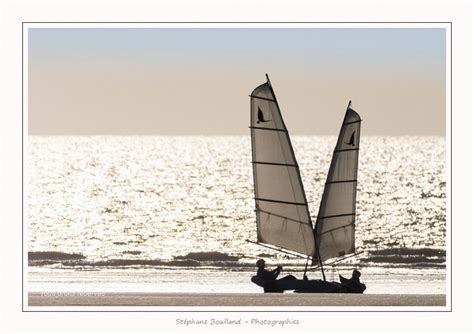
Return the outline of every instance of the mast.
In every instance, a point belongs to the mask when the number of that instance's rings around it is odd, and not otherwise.
[[[318,241],[317,246],[317,250],[318,260],[320,265],[322,276],[324,281],[326,281],[326,277],[325,275],[323,263],[321,257],[319,248],[320,244]],[[346,113],[348,111],[351,105],[351,100],[349,100],[348,105],[346,109]],[[316,229],[316,224],[315,226],[315,231]],[[305,267],[305,271],[306,273],[306,269]],[[342,132],[342,129],[341,130]]]
[[[325,271],[324,273],[323,263],[321,259],[321,257],[318,249],[318,259],[320,263],[321,270],[324,282],[325,280],[326,282]]]
[[[304,270],[303,279],[306,279],[307,267],[308,267],[309,259],[310,257],[308,256],[306,260],[305,268]]]

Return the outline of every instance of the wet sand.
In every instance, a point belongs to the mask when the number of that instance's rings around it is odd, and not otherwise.
[[[324,294],[291,293],[277,294],[249,293],[127,293],[52,293],[30,292],[28,296],[28,306],[446,306],[446,295],[442,294],[425,295],[405,294]]]

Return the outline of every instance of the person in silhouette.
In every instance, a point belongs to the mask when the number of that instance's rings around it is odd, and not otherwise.
[[[271,282],[276,280],[276,279],[279,275],[282,269],[282,266],[278,266],[274,269],[270,271],[270,270],[265,269],[265,262],[263,259],[259,259],[256,263],[257,268],[257,274],[256,276],[266,282],[266,283]]]
[[[350,279],[344,278],[343,276],[339,275],[340,280],[342,287],[345,291],[346,292],[358,293],[362,293],[366,288],[364,284],[360,282],[360,278],[361,274],[359,270],[354,270]]]
[[[278,282],[286,280],[297,280],[293,275],[288,275],[282,278],[277,280],[277,278],[283,269],[282,266],[277,266],[277,268],[270,270],[265,269],[265,261],[262,259],[260,259],[255,263],[258,268],[256,277],[262,281],[264,285],[264,292],[282,292],[283,290],[279,287]]]

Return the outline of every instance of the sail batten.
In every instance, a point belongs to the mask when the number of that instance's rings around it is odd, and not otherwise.
[[[291,202],[278,200],[263,198],[255,198],[255,200],[259,201],[263,201],[276,203],[285,204],[296,205],[307,206],[307,203],[305,202]],[[260,211],[264,212],[263,210]]]
[[[339,217],[350,216],[355,215],[355,211],[354,213],[339,214],[335,215],[325,216],[318,216],[318,219],[322,219],[333,218]]]
[[[342,183],[349,182],[357,182],[357,180],[339,180],[337,181],[327,181],[326,184]]]
[[[260,127],[251,126],[248,128],[261,130],[276,131],[283,132],[287,133],[287,130],[285,129],[275,129]]]
[[[334,150],[334,154],[335,153],[350,151],[357,151],[360,149],[358,148],[350,148],[348,149],[342,149]]]
[[[252,161],[253,164],[262,164],[269,165],[280,166],[297,167],[298,169],[298,165],[296,164],[288,164],[278,163],[270,162],[256,161]]]
[[[276,100],[263,97],[252,95],[250,95],[250,97],[260,99],[269,101],[274,102],[276,102]]]
[[[250,126],[252,146],[252,162],[253,170],[258,242],[274,246],[308,256],[313,256],[315,252],[315,244],[312,223],[298,165],[296,160],[291,142],[274,93],[269,81],[259,86],[250,94],[251,104],[251,122]]]

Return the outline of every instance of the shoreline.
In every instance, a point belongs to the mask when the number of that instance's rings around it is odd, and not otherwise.
[[[86,293],[42,292],[28,292],[28,306],[379,306],[383,307],[398,306],[446,306],[446,294],[440,294],[332,294],[310,293],[208,293],[133,293],[129,292],[119,293],[115,292],[111,293],[94,292]]]

